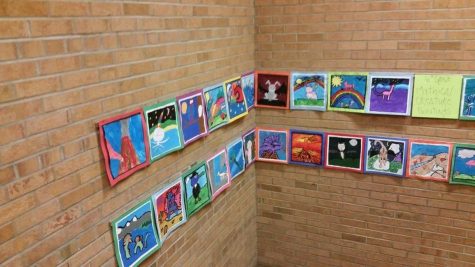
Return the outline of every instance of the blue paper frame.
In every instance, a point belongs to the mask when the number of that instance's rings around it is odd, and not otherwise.
[[[288,144],[288,163],[291,164],[307,166],[314,167],[322,167],[324,166],[325,158],[325,133],[318,131],[303,130],[297,129],[290,129],[289,133]],[[292,160],[292,145],[293,135],[294,133],[309,134],[316,135],[320,135],[321,139],[321,155],[320,164],[295,161]]]

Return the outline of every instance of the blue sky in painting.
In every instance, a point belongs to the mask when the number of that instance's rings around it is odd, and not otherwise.
[[[142,119],[140,114],[136,114],[127,119],[129,120],[129,135],[133,146],[138,157],[139,163],[143,163],[146,159],[145,146],[144,140]],[[122,138],[123,134],[121,130],[120,120],[109,123],[103,126],[105,138],[107,142],[108,142],[117,153],[121,154]],[[112,175],[114,178],[118,176],[120,167],[120,161],[116,159],[110,159],[110,167]]]
[[[466,174],[468,175],[475,176],[475,149],[470,149],[461,147],[457,147],[455,153],[454,172],[458,172],[462,174]]]
[[[446,153],[450,152],[448,147],[444,145],[445,146],[434,144],[423,144],[413,143],[411,147],[411,156],[422,155],[426,155],[431,156],[436,155],[442,153]]]

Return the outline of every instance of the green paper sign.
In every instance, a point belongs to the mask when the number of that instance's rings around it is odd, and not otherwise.
[[[452,119],[458,119],[460,104],[460,100],[462,85],[462,75],[446,75],[416,74],[414,80],[413,99],[412,116],[415,117],[431,118]]]

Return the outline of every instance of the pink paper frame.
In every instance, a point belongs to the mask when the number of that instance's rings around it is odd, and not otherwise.
[[[228,188],[231,184],[231,177],[230,170],[228,162],[228,157],[227,152],[225,148],[223,148],[216,153],[206,161],[206,165],[208,173],[209,180],[209,184],[211,189],[212,197],[212,202],[216,197],[217,199],[218,195]],[[212,186],[211,178],[214,178],[211,174],[212,171],[209,165],[209,162],[215,158],[221,155],[223,152],[225,156],[225,162],[227,170],[228,178],[228,180],[226,184],[225,184],[215,192],[213,192],[214,190]]]
[[[338,133],[325,133],[325,153],[324,168],[327,169],[336,170],[340,170],[358,173],[363,173],[364,165],[365,141],[365,136],[363,135],[342,134]],[[340,167],[328,164],[329,158],[329,146],[330,144],[329,139],[331,136],[334,137],[352,138],[356,138],[361,139],[360,163],[359,168],[359,169],[348,167]]]
[[[139,170],[144,168],[150,165],[150,157],[148,141],[148,136],[146,124],[144,117],[143,109],[137,109],[132,111],[125,113],[103,120],[98,123],[99,128],[100,140],[100,144],[104,159],[106,169],[106,173],[111,187],[115,185],[119,182],[123,180]],[[132,116],[139,114],[141,118],[144,138],[144,144],[146,156],[145,162],[134,167],[119,175],[114,179],[110,170],[109,155],[107,148],[103,126],[112,122],[128,118]]]
[[[180,131],[182,131],[183,143],[183,147],[187,146],[195,141],[200,139],[208,135],[209,134],[209,130],[207,124],[207,118],[205,105],[204,100],[203,91],[202,89],[198,89],[198,90],[193,91],[183,95],[177,97],[176,99],[179,111],[179,116],[181,123],[181,127]],[[184,121],[182,117],[182,108],[180,102],[181,101],[195,96],[197,95],[200,94],[201,96],[201,103],[203,107],[203,112],[204,122],[205,132],[195,136],[189,140],[185,141],[184,133],[183,131],[183,127]]]

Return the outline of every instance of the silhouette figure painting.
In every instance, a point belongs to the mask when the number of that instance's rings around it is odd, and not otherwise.
[[[377,74],[369,76],[370,84],[368,89],[369,91],[366,96],[366,109],[368,113],[394,115],[409,116],[411,112],[412,89],[413,75],[381,75]]]
[[[250,166],[251,164],[255,162],[256,158],[256,131],[255,129],[251,129],[246,133],[242,136],[243,142],[244,152],[245,162],[246,168]]]
[[[206,166],[205,162],[201,162],[194,166],[188,171],[182,175],[182,179],[184,186],[184,200],[186,207],[186,212],[188,218],[194,214],[208,204],[211,200],[212,195]]]
[[[325,161],[325,168],[334,169],[338,169],[357,172],[362,172],[363,168],[363,157],[364,137],[359,135],[355,135],[337,134],[328,133],[325,137],[325,147],[326,154]]]
[[[145,144],[146,136],[146,126],[143,118],[143,114],[141,110],[138,110],[124,114],[99,122],[101,146],[105,161],[106,171],[109,181],[112,186],[129,176],[136,171],[147,166],[150,162],[149,147]]]
[[[285,72],[256,72],[256,90],[255,94],[256,104],[257,107],[263,107],[283,109],[287,109],[289,106],[289,74]]]

